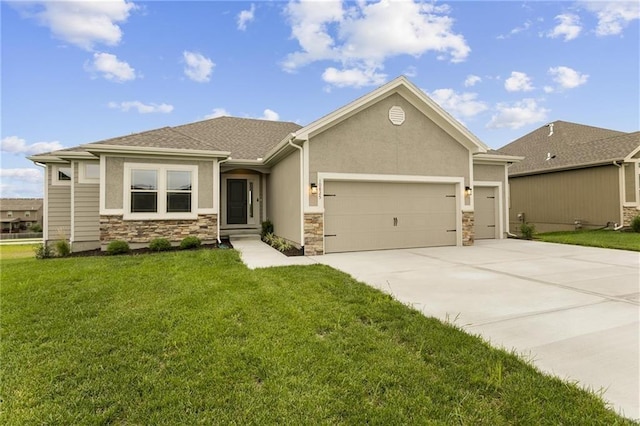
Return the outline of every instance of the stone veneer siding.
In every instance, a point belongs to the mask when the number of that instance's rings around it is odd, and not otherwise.
[[[179,242],[187,236],[195,236],[204,241],[214,241],[217,237],[217,215],[213,214],[200,215],[194,220],[123,220],[123,216],[100,216],[100,240],[103,245],[115,240],[124,240],[131,244],[147,245],[152,240],[156,238],[165,238],[172,242]]]
[[[630,226],[632,221],[636,216],[640,215],[640,211],[637,207],[633,206],[624,206],[623,209],[623,223],[622,225],[626,226]]]
[[[320,255],[324,254],[324,238],[323,213],[304,213],[304,255]]]
[[[462,242],[463,246],[472,246],[474,243],[474,212],[463,212],[462,217]]]

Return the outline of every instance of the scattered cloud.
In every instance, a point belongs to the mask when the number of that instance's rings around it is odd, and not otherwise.
[[[584,1],[580,3],[589,11],[596,15],[598,19],[598,24],[596,30],[596,35],[601,36],[616,35],[621,34],[623,30],[631,21],[640,19],[640,2],[636,1]]]
[[[535,99],[528,98],[514,103],[498,103],[496,106],[497,113],[493,115],[486,127],[494,129],[501,128],[517,129],[530,124],[546,121],[549,110],[539,105]]]
[[[555,67],[549,68],[548,73],[559,86],[562,89],[570,89],[575,88],[586,83],[588,79],[589,75],[581,73],[568,67],[562,66]]]
[[[230,116],[229,112],[226,109],[222,108],[214,108],[211,113],[204,116],[205,119],[211,119],[226,116]]]
[[[3,138],[0,142],[0,147],[2,152],[14,154],[19,154],[34,155],[59,150],[64,148],[61,143],[57,141],[47,142],[38,142],[31,144],[27,144],[26,140],[23,139],[16,136],[10,136]],[[10,169],[14,171],[19,169]]]
[[[49,28],[54,37],[75,45],[86,50],[92,50],[95,44],[102,44],[112,46],[119,44],[122,38],[122,31],[119,25],[126,22],[131,12],[138,7],[132,3],[125,0],[112,0],[108,1],[45,1],[13,2],[12,5],[26,17],[36,19],[40,24]]]
[[[255,10],[255,4],[252,3],[249,10],[243,10],[238,14],[237,21],[237,26],[238,30],[245,31],[248,23],[253,22],[254,18]]]
[[[445,88],[447,89],[439,89],[427,94],[444,109],[455,116],[465,118],[472,117],[488,109],[488,106],[483,102],[477,100],[478,94],[466,92],[464,93],[457,93],[452,89]]]
[[[505,35],[500,35],[496,37],[499,39],[505,39],[509,38],[513,35],[515,35],[521,32],[523,32],[527,30],[532,26],[532,22],[528,19],[522,26],[516,27],[512,29],[509,33]]]
[[[137,112],[141,114],[154,113],[171,113],[174,108],[173,106],[165,103],[159,104],[152,103],[148,104],[145,104],[139,101],[125,101],[123,102],[109,102],[108,107],[114,109],[118,109],[124,112],[127,112],[131,110],[137,110]]]
[[[523,91],[530,91],[535,88],[532,86],[530,77],[525,73],[513,71],[510,77],[505,80],[504,86],[506,90],[510,92]]]
[[[20,181],[29,182],[33,183],[42,182],[43,175],[41,170],[36,168],[16,168],[12,169],[0,169],[0,177],[4,178],[20,180]]]
[[[328,2],[291,0],[284,11],[291,26],[292,36],[300,44],[300,50],[289,54],[282,64],[284,70],[292,72],[315,61],[333,61],[341,64],[341,70],[329,66],[323,75],[324,80],[339,87],[356,87],[379,84],[383,75],[379,72],[384,68],[384,62],[391,57],[403,55],[418,57],[427,52],[436,52],[439,59],[447,59],[454,63],[466,60],[471,50],[463,36],[453,31],[454,20],[448,15],[449,7],[414,1],[391,2],[384,0],[375,3],[334,1]]]
[[[549,31],[546,35],[551,38],[564,37],[564,41],[576,39],[582,30],[582,27],[579,16],[569,13],[557,15],[555,19],[560,22],[555,26],[553,30]]]
[[[274,121],[278,121],[280,117],[278,113],[270,109],[265,109],[261,118],[259,119]]]
[[[0,198],[41,198],[43,193],[43,173],[41,169],[35,166],[31,168],[0,169]]]
[[[197,52],[183,51],[183,57],[186,65],[184,69],[184,72],[187,77],[196,82],[208,82],[215,64],[208,58]]]
[[[418,75],[418,71],[417,67],[413,66],[408,66],[403,73],[406,77],[412,78],[417,76]]]
[[[476,75],[471,75],[473,74],[469,75],[468,75],[464,82],[464,86],[467,87],[471,87],[478,83],[482,81],[482,78]]]
[[[85,71],[102,73],[103,77],[108,80],[118,82],[123,82],[133,80],[136,78],[136,74],[135,69],[130,66],[127,62],[121,61],[115,55],[107,53],[102,53],[98,52],[93,54],[93,61],[85,63]]]

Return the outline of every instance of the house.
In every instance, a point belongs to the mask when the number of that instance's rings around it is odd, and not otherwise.
[[[262,221],[271,220],[276,234],[312,255],[334,252],[448,245],[470,245],[478,238],[504,238],[508,228],[508,206],[507,166],[522,159],[489,151],[488,147],[408,80],[402,76],[304,127],[293,123],[226,117],[148,131],[29,157],[46,168],[45,219],[45,241],[55,240],[55,229],[66,228],[73,251],[103,248],[112,240],[126,240],[134,247],[147,245],[153,238],[164,237],[176,243],[189,234],[208,242],[239,233],[259,233]]]
[[[640,213],[640,132],[627,133],[562,121],[555,121],[520,138],[498,150],[501,154],[523,156],[524,160],[509,167],[509,178],[511,197],[509,220],[513,229],[523,222],[534,224],[537,230],[542,232],[604,227],[608,225],[628,226],[634,217]]]
[[[2,233],[15,233],[27,231],[33,224],[38,224],[42,225],[42,217],[43,199],[27,198],[23,199],[17,198],[4,198],[0,200],[0,220]]]

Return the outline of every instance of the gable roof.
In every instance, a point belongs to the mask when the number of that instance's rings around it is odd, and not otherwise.
[[[43,204],[43,199],[37,198],[2,198],[0,201],[0,211],[36,211],[42,208]]]
[[[541,173],[565,169],[585,167],[609,163],[616,161],[622,161],[640,146],[640,132],[628,133],[563,121],[555,121],[536,130],[514,141],[498,150],[500,154],[525,156],[524,160],[508,169],[511,176]]]

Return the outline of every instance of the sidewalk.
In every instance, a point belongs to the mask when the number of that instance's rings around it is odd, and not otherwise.
[[[240,252],[243,262],[251,269],[278,266],[303,265],[310,265],[318,263],[308,257],[300,256],[288,257],[260,240],[259,236],[246,235],[248,236],[231,236],[230,241],[234,248]]]

